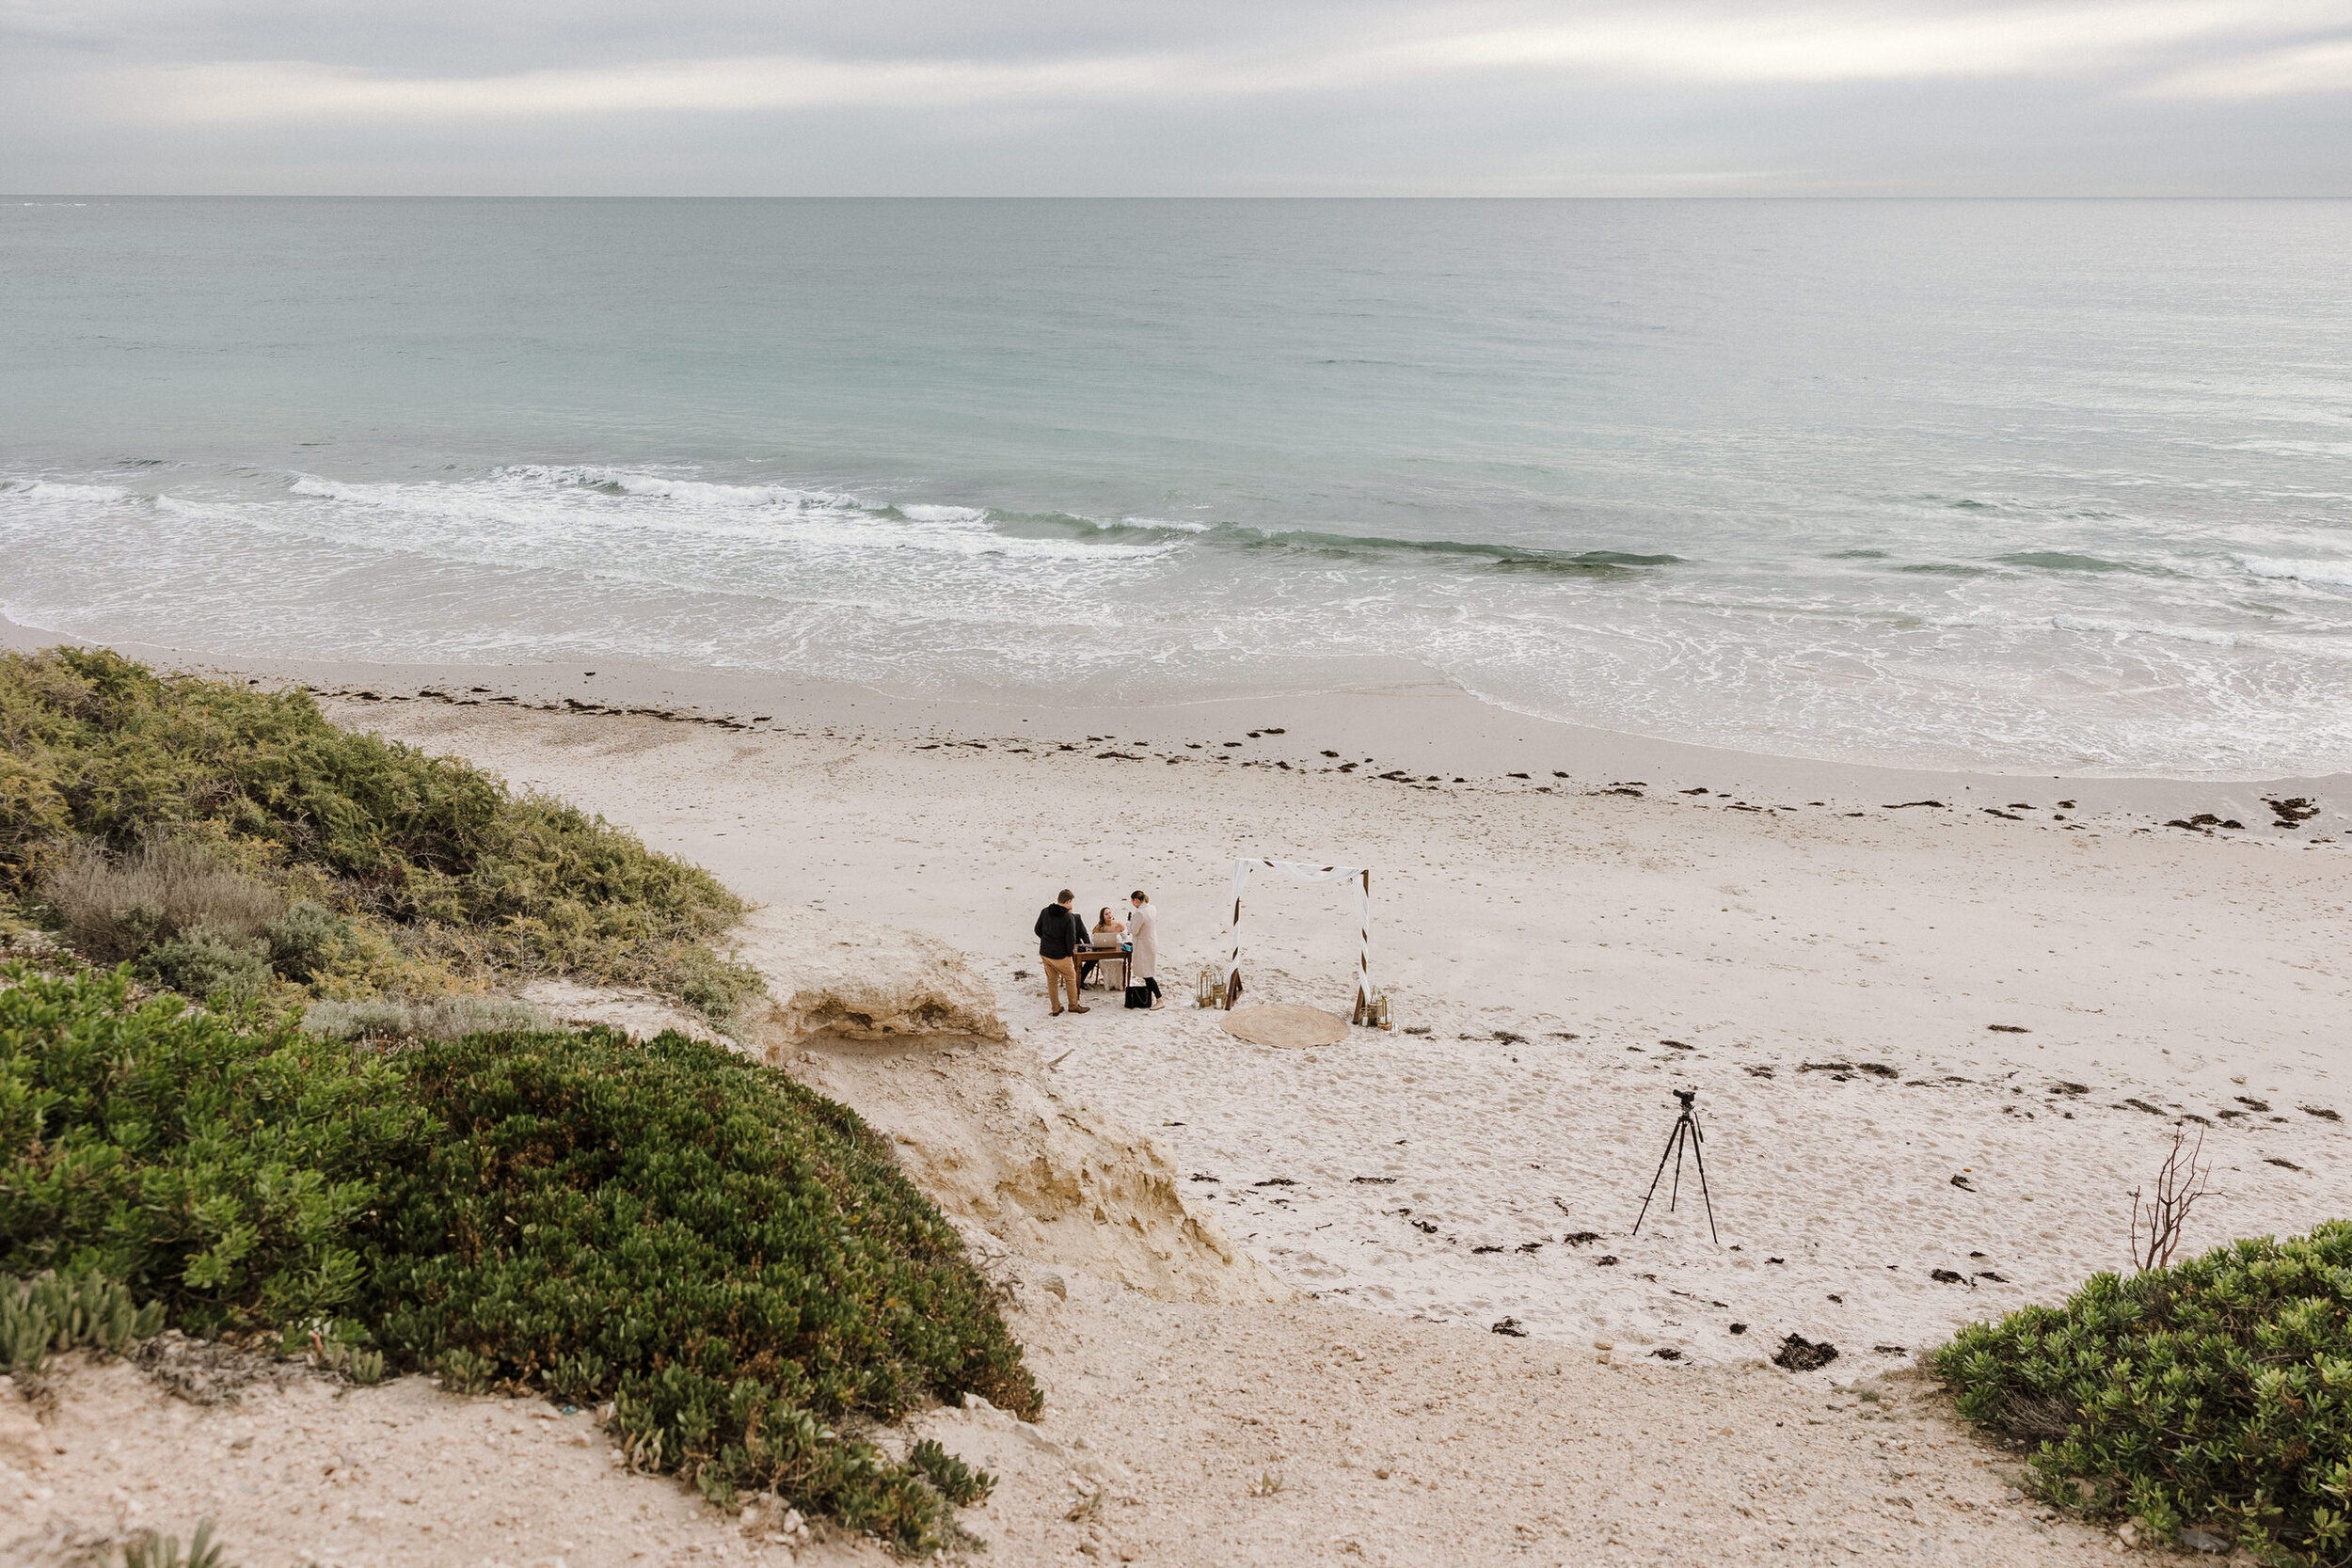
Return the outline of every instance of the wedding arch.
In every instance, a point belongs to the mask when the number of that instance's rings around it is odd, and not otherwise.
[[[1374,995],[1369,974],[1370,869],[1258,859],[1237,859],[1234,863],[1233,895],[1230,919],[1230,951],[1222,999],[1222,1006],[1230,1012],[1243,991],[1240,971],[1242,948],[1241,922],[1244,897],[1252,875],[1260,870],[1279,872],[1306,882],[1355,881],[1359,934],[1357,987],[1350,1022],[1359,1024],[1371,1022]]]

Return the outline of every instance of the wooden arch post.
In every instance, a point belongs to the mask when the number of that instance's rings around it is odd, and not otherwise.
[[[1350,1021],[1352,1024],[1362,1025],[1372,1022],[1373,1008],[1369,976],[1369,920],[1370,871],[1366,868],[1360,871],[1359,942],[1358,982],[1355,1003]]]

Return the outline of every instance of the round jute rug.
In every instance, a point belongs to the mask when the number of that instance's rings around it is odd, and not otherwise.
[[[1348,1026],[1343,1019],[1334,1014],[1308,1006],[1278,1004],[1242,1007],[1226,1014],[1224,1029],[1240,1039],[1263,1046],[1293,1048],[1323,1046],[1338,1043],[1345,1037]]]

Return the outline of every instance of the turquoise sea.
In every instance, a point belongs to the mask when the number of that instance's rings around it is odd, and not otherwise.
[[[845,677],[889,689],[1049,700],[1076,687],[1154,699],[1389,681],[1433,670],[1506,706],[1612,729],[1784,754],[2023,770],[2239,776],[2352,767],[2352,202],[550,200],[41,198],[0,202],[0,611],[39,626],[217,651],[386,659],[633,659]]]

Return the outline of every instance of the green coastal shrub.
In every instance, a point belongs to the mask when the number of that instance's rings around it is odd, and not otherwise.
[[[331,724],[309,696],[151,671],[108,651],[62,648],[34,655],[0,654],[0,897],[46,893],[78,947],[104,963],[133,958],[154,942],[203,928],[240,942],[274,929],[294,893],[399,929],[404,945],[430,963],[477,974],[499,969],[550,971],[659,988],[719,1017],[759,988],[755,973],[716,956],[707,945],[744,906],[703,869],[649,850],[633,835],[556,800],[515,793],[476,768]],[[315,980],[342,942],[314,920],[287,934],[283,974]],[[179,894],[138,896],[169,881]]]
[[[922,1472],[944,1497],[959,1507],[984,1499],[993,1489],[994,1478],[984,1471],[975,1470],[933,1439],[923,1439],[912,1446],[907,1463]]]
[[[574,1401],[612,1400],[617,1429],[636,1464],[686,1476],[719,1501],[766,1489],[919,1552],[949,1544],[948,1497],[977,1483],[946,1469],[888,1463],[833,1425],[854,1414],[893,1420],[922,1398],[973,1392],[1030,1417],[1041,1399],[980,1276],[970,1267],[954,1230],[880,1152],[857,1117],[771,1069],[672,1034],[637,1046],[611,1030],[569,1034],[486,1036],[416,1047],[401,1057],[411,1091],[448,1129],[433,1156],[388,1193],[375,1288],[377,1338],[396,1355],[468,1377],[545,1386]]]
[[[2352,1561],[2352,1223],[2329,1221],[2302,1238],[2241,1240],[2184,1262],[2125,1279],[2099,1274],[2059,1307],[2028,1307],[1966,1329],[1932,1359],[1969,1418],[2036,1446],[2029,1463],[2042,1496],[2106,1519],[2138,1515],[2160,1539],[2176,1542],[2184,1529],[2201,1529],[2278,1563],[2335,1565]]]
[[[325,973],[334,952],[350,938],[351,923],[314,901],[304,899],[292,903],[263,929],[270,961],[277,971],[296,983],[309,983]]]
[[[0,1367],[17,1372],[40,1371],[47,1354],[86,1346],[119,1354],[135,1341],[153,1335],[162,1327],[164,1309],[160,1303],[136,1306],[127,1287],[100,1275],[60,1276],[53,1274],[22,1280],[0,1274]]]
[[[771,1069],[671,1034],[639,1046],[610,1030],[480,1035],[383,1052],[164,998],[133,1004],[124,971],[50,977],[19,964],[0,970],[0,1353],[55,1343],[57,1323],[99,1344],[171,1323],[199,1333],[269,1328],[359,1383],[393,1368],[437,1370],[458,1391],[529,1387],[582,1403],[611,1403],[612,1427],[637,1465],[691,1479],[717,1502],[761,1490],[920,1554],[956,1544],[953,1507],[986,1494],[991,1480],[924,1446],[898,1464],[846,1431],[854,1420],[896,1418],[923,1398],[975,1392],[1027,1417],[1041,1400],[993,1301],[945,1218],[900,1176],[857,1117]]]
[[[432,1126],[382,1061],[284,1026],[252,1030],[167,996],[132,1006],[119,972],[52,979],[17,965],[0,973],[0,1274],[101,1275],[125,1284],[140,1303],[162,1303],[174,1323],[203,1333],[336,1314],[357,1296],[367,1270],[352,1238],[355,1222],[376,1199],[379,1175],[423,1158]]]
[[[200,929],[156,943],[139,955],[135,972],[163,988],[195,998],[208,998],[220,991],[240,998],[257,995],[267,988],[272,978],[272,968],[264,949],[230,939],[209,929]]]

